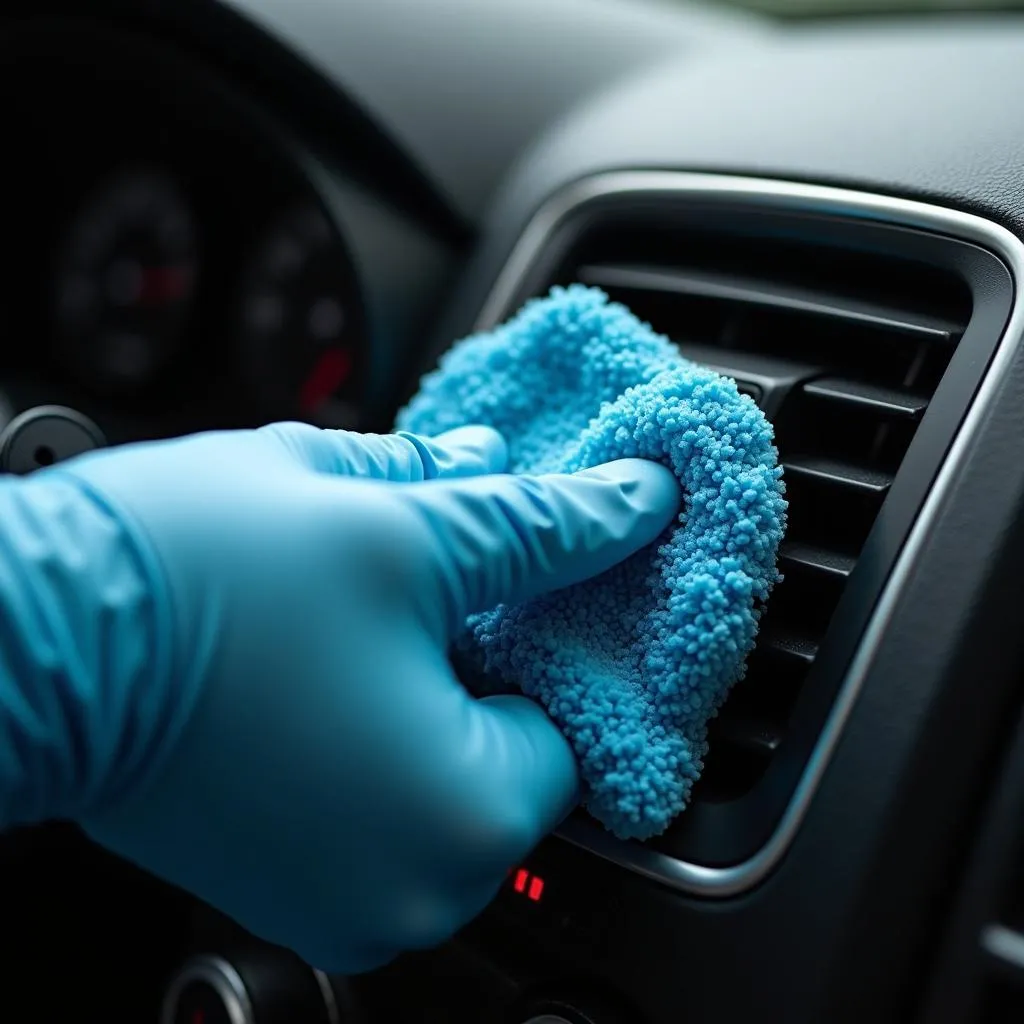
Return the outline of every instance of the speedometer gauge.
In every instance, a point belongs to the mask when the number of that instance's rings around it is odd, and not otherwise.
[[[173,181],[158,173],[131,172],[112,179],[94,196],[72,226],[61,252],[56,281],[56,347],[59,360],[88,383],[106,390],[129,390],[153,380],[168,364],[184,338],[192,302],[196,271],[196,239],[190,211]]]
[[[298,416],[326,427],[354,427],[358,425],[358,402],[364,367],[362,330],[355,276],[339,238],[325,216],[314,206],[302,206],[290,210],[273,225],[258,245],[244,277],[240,309],[241,362],[252,393],[268,416]]]

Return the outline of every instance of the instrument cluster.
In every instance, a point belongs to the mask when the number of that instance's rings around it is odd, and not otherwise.
[[[270,210],[253,235],[236,241],[222,237],[212,245],[185,186],[163,167],[144,166],[121,168],[101,179],[57,238],[48,329],[50,357],[75,383],[110,402],[150,394],[169,378],[183,373],[204,379],[211,368],[210,355],[220,355],[234,370],[223,383],[236,391],[225,404],[244,405],[260,416],[305,418],[334,426],[353,426],[357,421],[357,399],[364,358],[358,314],[358,289],[341,241],[324,211],[311,199],[297,199]],[[231,252],[228,265],[206,257],[218,242]]]
[[[67,404],[92,416],[113,442],[295,418],[333,427],[358,427],[368,365],[368,341],[355,262],[310,158],[279,131],[196,75],[184,76],[173,68],[174,89],[164,89],[164,69],[140,50],[107,64],[91,61],[87,73],[68,62],[49,67],[28,51],[3,67],[20,81],[5,128],[19,143],[18,154],[0,169],[0,186],[10,198],[6,217],[7,271],[0,282],[0,328],[8,342],[0,349],[0,398],[11,413],[41,402]],[[57,75],[65,88],[43,87]]]

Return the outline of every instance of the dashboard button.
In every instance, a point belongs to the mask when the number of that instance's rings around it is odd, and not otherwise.
[[[252,1003],[247,986],[234,966],[222,957],[199,957],[185,965],[170,986],[164,1001],[161,1024],[256,1024]]]
[[[196,981],[187,985],[180,994],[173,1019],[173,1024],[240,1024],[251,1019],[248,1009],[243,1003],[236,1003],[236,995],[230,991],[224,991],[209,982]]]
[[[332,980],[284,951],[263,948],[233,952],[230,956],[206,955],[193,958],[182,967],[166,991],[159,1024],[351,1024],[359,1018],[344,980]]]
[[[623,1024],[623,1017],[603,1007],[599,1007],[588,1001],[569,1001],[555,998],[532,1002],[522,1015],[521,1024]]]

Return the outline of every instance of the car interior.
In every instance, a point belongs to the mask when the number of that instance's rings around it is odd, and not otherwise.
[[[326,427],[387,432],[420,378],[456,340],[501,323],[530,299],[573,281],[599,287],[673,340],[684,356],[733,378],[773,422],[791,509],[781,568],[747,671],[712,724],[704,773],[685,812],[656,840],[619,841],[580,809],[511,872],[493,904],[448,942],[355,977],[328,975],[248,934],[210,907],[94,846],[70,823],[23,829],[0,838],[3,1016],[24,1023],[66,1020],[174,1024],[789,1024],[999,1022],[1024,1019],[1024,297],[1024,6],[933,0],[707,0],[9,0],[0,14],[5,270],[0,285],[0,466],[21,474],[96,446],[296,419]]]

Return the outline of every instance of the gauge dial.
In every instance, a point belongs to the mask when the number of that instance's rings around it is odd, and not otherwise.
[[[56,339],[59,359],[88,383],[106,390],[130,390],[151,382],[169,363],[183,341],[192,304],[196,274],[196,236],[190,210],[173,181],[160,174],[133,171],[108,181],[95,195],[73,225],[61,253],[57,276]]]
[[[243,370],[263,413],[273,416],[298,416],[324,426],[353,428],[358,425],[358,399],[364,368],[360,307],[354,274],[340,241],[326,217],[314,206],[301,206],[284,214],[263,237],[245,274],[240,309]]]

